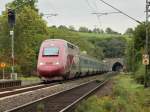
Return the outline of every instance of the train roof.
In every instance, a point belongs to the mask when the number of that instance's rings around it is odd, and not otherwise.
[[[60,39],[46,39],[48,40],[44,40],[43,42],[52,41],[57,41],[68,42],[66,40]]]
[[[81,52],[80,53],[80,57],[83,57],[93,61],[96,61],[102,63],[102,60],[99,60],[94,57],[91,56],[87,54],[85,54]]]
[[[72,45],[77,48],[79,47],[75,45],[74,44],[62,39],[48,39],[42,42],[54,41],[56,41],[63,42],[67,44],[67,43]]]
[[[80,57],[82,57],[86,58],[90,60],[96,61],[100,63],[103,63],[102,60],[99,60],[94,57],[90,56],[89,55],[82,52],[80,52]],[[77,48],[79,49],[79,47],[65,40],[61,39],[48,39],[44,41],[43,40],[43,44],[45,42],[53,41],[57,41],[61,42],[72,45]]]

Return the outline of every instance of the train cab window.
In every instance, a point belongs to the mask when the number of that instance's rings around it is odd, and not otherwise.
[[[44,56],[57,56],[59,53],[59,48],[55,47],[47,47],[49,48],[44,48],[43,55]]]
[[[68,48],[74,49],[75,47],[71,44],[67,43]]]

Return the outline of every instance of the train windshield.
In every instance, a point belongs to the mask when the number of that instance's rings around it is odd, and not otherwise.
[[[57,56],[59,53],[59,48],[55,47],[50,47],[48,48],[44,48],[43,56]]]

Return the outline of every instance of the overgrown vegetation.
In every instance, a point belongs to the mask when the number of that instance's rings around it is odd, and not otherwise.
[[[146,44],[146,26],[144,21],[143,23],[137,26],[134,30],[132,34],[130,32],[130,36],[131,35],[133,39],[132,40],[129,44],[129,46],[127,50],[127,66],[128,71],[129,71],[133,72],[135,79],[142,84],[144,84],[144,82],[145,82],[145,86],[150,86],[150,66],[147,67],[148,69],[147,75],[145,75],[145,68],[142,64],[142,55],[145,54],[146,54],[145,46]],[[148,54],[150,54],[150,48],[149,50],[150,46],[148,42]],[[149,34],[150,36],[150,22],[148,25]],[[145,78],[145,81],[144,80]]]
[[[118,76],[115,78],[114,79],[115,83],[114,81],[113,93],[109,96],[105,96],[101,98],[99,98],[96,96],[90,98],[86,101],[83,102],[76,110],[76,112],[149,112],[150,110],[150,92],[149,94],[150,89],[144,89],[143,85],[140,85],[135,82],[131,77],[126,75],[121,75],[123,76]]]

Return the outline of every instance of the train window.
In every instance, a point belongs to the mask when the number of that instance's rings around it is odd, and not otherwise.
[[[67,43],[68,48],[74,49],[74,46],[71,44]]]
[[[50,47],[48,48],[44,48],[43,55],[44,56],[52,56],[60,54],[59,53],[59,48],[55,47]]]

